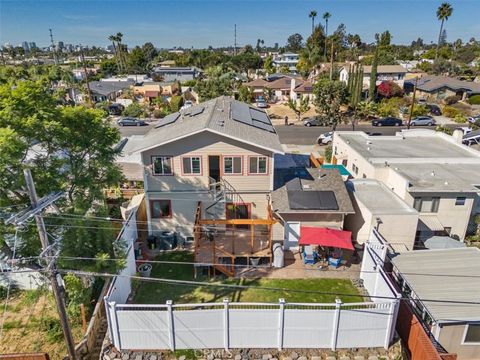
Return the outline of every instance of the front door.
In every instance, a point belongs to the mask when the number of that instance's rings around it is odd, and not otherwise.
[[[249,219],[251,218],[250,213],[250,204],[243,203],[239,204],[235,203],[226,203],[226,219]],[[235,225],[235,228],[249,228],[249,225]]]
[[[220,156],[216,155],[209,155],[208,158],[208,163],[209,177],[213,178],[216,182],[220,182]]]
[[[298,245],[300,237],[300,222],[286,222],[284,228],[285,233],[284,238],[285,236],[284,243],[284,248],[285,250],[292,249],[297,249],[299,245]]]

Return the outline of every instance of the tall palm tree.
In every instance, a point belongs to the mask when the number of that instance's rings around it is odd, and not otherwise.
[[[441,24],[438,38],[436,50],[435,55],[435,60],[437,60],[440,43],[441,38],[443,30],[444,22],[445,21],[451,16],[453,12],[453,8],[452,7],[449,3],[445,2],[440,5],[436,11],[437,19],[441,21]]]
[[[115,36],[117,44],[118,51],[120,62],[123,68],[125,69],[126,67],[125,60],[123,52],[123,43],[122,45],[123,34],[120,32],[118,32]]]
[[[327,45],[327,41],[326,40],[328,36],[328,21],[331,16],[332,16],[331,13],[327,12],[325,12],[322,16],[322,17],[325,21],[325,35],[324,52],[324,57],[326,62]]]
[[[117,39],[115,35],[110,35],[108,38],[108,40],[112,42],[113,49],[115,58],[116,58],[117,64],[118,69],[120,69],[120,64],[118,55],[117,51],[116,40]]]
[[[317,15],[317,11],[313,10],[309,12],[309,18],[313,19],[312,20],[312,35],[314,32],[314,24],[315,18]]]

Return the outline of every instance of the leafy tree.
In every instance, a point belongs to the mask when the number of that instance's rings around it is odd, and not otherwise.
[[[305,76],[309,74],[313,69],[319,65],[321,58],[321,51],[319,47],[307,43],[306,47],[301,51],[299,61],[297,64],[297,69]]]
[[[437,19],[442,22],[441,23],[437,44],[435,58],[436,60],[438,56],[438,52],[441,42],[441,38],[443,31],[444,21],[447,21],[450,16],[451,16],[453,12],[453,8],[452,7],[449,3],[445,2],[444,1],[438,8],[436,12]]]
[[[297,33],[296,33],[294,34],[293,34],[288,37],[286,47],[287,51],[290,51],[295,53],[300,51],[302,49],[303,45],[303,38],[301,34]]]
[[[158,54],[157,50],[151,42],[146,42],[142,47],[142,51],[144,55],[146,62],[150,64],[156,57]]]
[[[198,81],[194,88],[195,92],[199,95],[200,101],[204,101],[208,100],[224,95],[228,96],[232,94],[233,90],[232,81],[230,77],[226,76],[220,77],[216,76],[214,77],[210,77],[207,79]]]
[[[148,68],[149,63],[147,59],[143,50],[138,46],[136,46],[128,55],[127,59],[127,63],[128,71],[132,73],[139,74],[146,72]]]
[[[293,110],[297,117],[297,120],[300,121],[301,117],[301,115],[308,111],[310,108],[309,101],[308,97],[301,96],[299,100],[300,101],[292,100],[294,99],[289,99],[287,105],[291,110]]]
[[[340,106],[346,103],[348,96],[346,85],[340,81],[334,81],[326,79],[320,79],[314,86],[314,90],[313,92],[315,96],[314,104],[315,104],[317,113],[321,116],[324,125],[331,125],[333,130],[335,130],[338,124],[342,122],[342,115],[340,111]]]
[[[176,96],[172,96],[170,100],[170,108],[172,112],[176,112],[180,110],[180,109],[183,105],[183,97],[179,95],[174,95]]]
[[[113,59],[104,59],[100,64],[100,70],[103,75],[108,77],[109,76],[113,76],[118,74],[119,70],[118,66],[118,62]]]
[[[244,102],[251,103],[254,101],[254,97],[253,90],[250,88],[246,86],[240,86],[238,89],[238,100]]]
[[[54,191],[63,190],[67,196],[56,203],[62,214],[75,212],[80,215],[90,212],[95,214],[92,204],[102,203],[104,196],[103,189],[116,185],[121,181],[122,175],[114,161],[118,153],[114,146],[120,139],[118,131],[109,124],[102,111],[77,107],[58,107],[47,83],[40,81],[23,80],[13,81],[0,86],[0,161],[0,205],[29,204],[28,194],[21,190],[25,188],[23,173],[23,168],[30,167],[35,180],[39,197]],[[27,231],[19,233],[21,246],[17,250],[24,257],[38,254],[40,243],[34,227],[27,227]],[[1,250],[9,255],[9,246],[3,235],[0,239]],[[5,227],[2,223],[0,230],[4,235],[13,229]],[[47,216],[46,222],[50,232],[56,231],[49,228],[50,222]],[[58,230],[57,235],[63,237],[64,231]],[[35,150],[34,146],[40,146],[42,151]],[[79,252],[76,256],[81,256],[84,252]],[[63,226],[57,221],[56,225]],[[82,238],[82,242],[89,240]]]
[[[265,58],[264,63],[264,69],[267,74],[271,74],[275,72],[275,68],[273,64],[273,59],[271,55],[269,55]]]
[[[144,110],[140,104],[136,102],[133,102],[133,103],[127,106],[123,112],[124,117],[125,116],[132,117],[143,117],[144,115]]]
[[[382,33],[381,33],[378,41],[378,45],[382,47],[390,46],[391,42],[391,37],[392,39],[390,32],[387,30]]]

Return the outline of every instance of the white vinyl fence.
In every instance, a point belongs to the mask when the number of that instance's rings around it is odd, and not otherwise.
[[[286,303],[282,300],[278,303],[230,303],[226,300],[222,303],[174,305],[170,303],[163,305],[140,305],[107,303],[107,314],[111,320],[112,332],[112,340],[116,348],[120,350],[200,349],[211,348],[328,348],[332,349],[345,348],[388,347],[391,336],[390,332],[395,321],[396,307],[395,302],[385,302],[345,304],[302,304]]]

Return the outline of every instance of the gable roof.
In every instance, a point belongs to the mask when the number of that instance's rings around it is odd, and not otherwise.
[[[129,87],[134,84],[134,80],[128,80],[126,81],[95,81],[89,82],[89,87],[91,92],[106,96],[112,93],[120,91]]]
[[[377,70],[377,74],[394,73],[407,73],[407,71],[403,66],[399,65],[378,65]],[[371,73],[372,67],[373,66],[363,66],[363,68],[364,74],[368,74]]]
[[[443,76],[426,75],[419,78],[417,84],[417,89],[427,92],[432,92],[440,89],[446,87],[455,91],[458,90],[465,90],[469,91],[473,93],[480,93],[480,84],[474,82],[464,81],[449,77]],[[407,81],[413,85],[416,79],[410,79]]]
[[[269,82],[265,80],[260,78],[258,78],[254,80],[246,83],[244,85],[248,87],[266,87],[268,83]]]
[[[281,145],[277,134],[265,112],[259,109],[251,107],[244,103],[225,96],[216,98],[191,107],[182,112],[171,114],[164,118],[159,120],[156,126],[144,135],[142,142],[131,152],[141,152],[197,134],[206,131],[251,145],[275,153],[283,154],[283,149]],[[263,125],[263,128],[234,120],[232,113],[232,107],[240,107],[248,113],[254,112],[258,112],[264,115],[262,119],[268,123]]]

